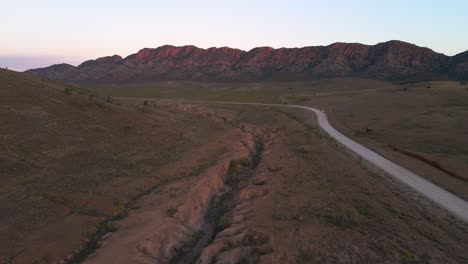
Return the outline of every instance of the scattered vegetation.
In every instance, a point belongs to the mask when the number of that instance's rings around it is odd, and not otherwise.
[[[298,253],[296,263],[299,264],[306,264],[313,263],[314,259],[314,255],[312,251],[310,249],[306,249],[300,248],[298,251]]]
[[[352,206],[344,206],[336,208],[331,214],[325,216],[328,222],[336,226],[348,229],[348,228],[352,228],[362,223],[366,223],[371,219],[375,217],[375,213],[373,209],[367,204],[359,204]]]
[[[299,147],[294,149],[294,150],[297,154],[304,155],[311,153],[303,146],[301,146]]]
[[[406,250],[403,250],[400,259],[400,263],[405,264],[409,264],[426,263],[430,263],[431,258],[427,255],[425,254],[422,256],[421,257],[414,254]]]
[[[217,224],[217,228],[218,230],[222,230],[230,226],[232,223],[230,219],[227,215],[222,215],[218,220]]]
[[[169,208],[168,208],[166,212],[169,217],[175,217],[173,216],[177,213],[178,209],[175,207],[171,207]]]
[[[344,228],[352,228],[356,226],[362,221],[362,217],[355,207],[343,207],[339,208],[338,208],[330,215],[325,216],[329,223],[330,223],[336,226]]]
[[[370,206],[366,205],[357,205],[355,207],[359,214],[363,216],[368,219],[369,219],[375,216],[375,214],[373,210]]]
[[[334,191],[333,199],[338,198],[333,206],[342,207],[335,212],[330,208],[329,216],[318,215],[320,219],[329,223],[334,224],[324,228],[336,229],[336,226],[344,228],[351,228],[355,226],[359,226],[363,223],[367,223],[368,219],[373,219],[376,215],[380,218],[389,216],[389,214],[385,215],[382,211],[378,211],[380,207],[371,207],[365,202],[361,202],[363,204],[349,203],[350,199],[354,198],[351,191],[350,194],[342,194],[342,191],[338,192],[342,183],[333,180],[337,190],[334,190],[334,186],[326,182],[324,183],[319,182],[318,188],[320,188],[324,191],[330,193]],[[261,159],[261,154],[256,154],[251,157],[247,157],[231,162],[228,169],[231,174],[239,173],[244,174],[248,174],[249,169],[252,168],[257,159]],[[292,252],[294,258],[297,258],[297,263],[311,263],[321,258],[321,253],[314,248],[296,249],[302,247],[300,246],[295,248]],[[112,220],[106,220],[103,224],[99,225],[99,229],[97,233],[90,236],[90,244],[85,246],[89,253],[85,255],[85,257],[95,250],[89,250],[93,246],[94,242],[98,246],[100,240],[105,233],[117,230],[117,227]],[[231,224],[229,216],[230,212],[229,196],[227,199],[227,205],[220,211],[216,218],[210,219],[216,228],[223,229]],[[291,207],[286,204],[282,204],[285,211],[275,212],[272,217],[275,219],[285,221],[277,224],[280,226],[286,226],[290,224],[290,219],[300,219],[297,215],[291,218],[289,211]],[[211,164],[209,159],[199,161],[199,163],[195,165],[192,172],[186,172],[195,175],[202,173],[206,168],[207,164]],[[119,215],[123,215],[131,204],[130,200],[128,204],[123,200],[116,200],[114,204],[117,209]],[[366,127],[362,129],[363,135],[372,134],[376,132],[381,132],[383,136],[386,130],[377,124],[372,126],[373,129]],[[401,263],[411,263],[417,260],[410,255],[407,257],[402,255]],[[173,207],[169,208],[165,207],[168,216],[174,216],[177,212],[177,208]],[[200,239],[204,235],[203,232],[193,232],[193,238],[195,241]],[[368,232],[363,226],[358,231],[367,234],[372,234],[372,230]],[[370,198],[375,199],[375,193],[366,192],[365,194]],[[297,185],[304,185],[309,184],[308,181],[297,181]],[[271,172],[281,170],[277,167],[266,168]],[[161,181],[162,182],[156,186],[158,187],[171,181],[170,179]],[[284,176],[285,182],[295,181],[294,177],[288,178]],[[417,214],[408,211],[408,216],[406,220],[409,221],[409,216],[417,216]],[[124,131],[132,131],[132,126],[122,128]],[[283,174],[290,174],[287,176],[293,176],[293,173],[289,173],[289,167]],[[399,208],[399,203],[391,203],[392,208],[394,207]],[[143,108],[142,101],[139,101],[136,107]],[[384,230],[378,233],[384,235],[388,233],[388,230]],[[403,246],[415,240],[408,240],[408,242],[402,241]],[[307,217],[312,217],[317,215],[311,212],[312,213],[308,213]],[[103,99],[108,102],[112,97],[104,97]],[[312,181],[314,188],[317,188],[316,181]],[[357,230],[352,229],[344,232],[356,232]],[[302,245],[307,245],[308,240],[304,240]],[[291,195],[291,201],[296,202],[293,195]],[[308,175],[305,169],[304,168],[303,175]],[[321,197],[326,196],[320,193],[316,194]],[[394,230],[398,232],[398,225],[396,225]],[[433,234],[437,239],[438,232]],[[142,194],[148,192],[141,189]],[[300,226],[301,229],[297,228],[302,231],[304,226]],[[364,196],[361,196],[362,199],[368,199]],[[281,213],[285,213],[286,216],[281,216]],[[261,149],[261,143],[257,146]],[[297,189],[291,188],[291,192]],[[375,228],[379,228],[381,226],[376,225]],[[334,204],[335,200],[329,202]],[[425,87],[424,83],[421,87],[421,88]],[[293,227],[292,224],[287,228]],[[61,93],[62,93],[62,90],[57,90]],[[349,205],[340,205],[344,203]],[[76,261],[71,263],[76,263],[80,261]],[[308,151],[305,147],[304,151]],[[299,216],[303,216],[302,212]],[[390,240],[392,244],[394,240]],[[72,94],[75,94],[74,89]],[[356,116],[360,116],[357,113]],[[266,163],[267,164],[271,166],[271,164]],[[182,176],[186,177],[188,176],[184,175]],[[239,183],[240,186],[243,183]],[[236,191],[234,186],[234,192]],[[227,194],[228,196],[233,194]],[[314,199],[317,196],[313,196]],[[451,245],[449,242],[447,245]],[[247,259],[244,261],[248,262]],[[461,89],[465,87],[460,87]],[[293,224],[298,224],[294,222]]]
[[[330,194],[334,192],[335,190],[334,186],[331,183],[327,182],[321,182],[319,186],[319,189],[323,191],[328,194]]]
[[[117,214],[121,214],[125,212],[127,209],[127,205],[125,201],[122,199],[120,198],[116,200],[115,199],[114,204],[116,208],[116,212]]]
[[[200,175],[202,172],[211,167],[217,164],[217,160],[214,158],[209,157],[211,158],[199,161],[199,164],[190,172],[188,176],[191,177]]]
[[[202,238],[205,234],[205,232],[201,231],[195,231],[192,235],[193,240],[196,241],[197,241]]]
[[[355,133],[356,136],[365,136],[373,134],[375,134],[375,130],[366,126],[356,130]]]
[[[281,167],[267,167],[268,172],[277,172],[281,170]]]
[[[272,217],[273,220],[278,221],[284,221],[288,219],[286,217],[281,215],[273,214]]]
[[[88,242],[81,251],[74,255],[72,259],[68,262],[71,264],[79,263],[83,262],[86,258],[88,256],[96,250],[99,246],[100,241],[104,235],[110,232],[115,232],[118,228],[115,224],[113,220],[109,220],[102,222],[99,226],[97,231],[88,238]]]
[[[178,178],[163,179],[157,184],[150,188],[143,191],[125,203],[121,200],[117,200],[113,203],[121,210],[118,209],[119,213],[100,223],[96,232],[88,236],[88,241],[82,249],[76,254],[73,257],[69,262],[69,264],[81,263],[85,259],[96,250],[99,246],[100,241],[104,235],[110,232],[115,232],[118,228],[114,221],[124,218],[127,214],[130,207],[139,199],[144,196],[149,194],[159,188],[163,186],[178,180],[182,179],[183,177]],[[177,212],[177,208],[172,207],[167,210],[168,216],[173,216]]]
[[[366,127],[365,127],[360,130],[364,133],[370,133],[374,132],[374,130],[370,128]]]
[[[249,158],[245,157],[242,158],[237,160],[231,160],[227,172],[228,175],[233,175],[238,173],[242,171],[251,166],[251,161]]]
[[[41,260],[37,260],[32,263],[34,264],[51,264],[53,263],[51,258],[50,254],[47,254],[43,256]],[[8,263],[10,263],[9,261]]]

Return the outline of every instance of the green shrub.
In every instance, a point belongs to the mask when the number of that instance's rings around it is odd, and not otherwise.
[[[313,263],[314,259],[315,261],[315,256],[313,252],[309,249],[299,249],[297,256],[297,258],[296,263],[301,264],[306,264]]]
[[[355,206],[355,207],[358,212],[358,213],[366,218],[371,218],[375,216],[375,214],[372,208],[367,205],[357,205],[359,206]]]
[[[116,199],[118,200],[114,201],[114,206],[116,206],[116,213],[119,215],[123,213],[127,210],[126,202],[122,199]]]
[[[169,217],[175,217],[173,216],[177,213],[178,209],[175,207],[171,207],[169,208],[168,208],[166,212]]]
[[[220,230],[222,230],[230,226],[231,225],[231,221],[229,217],[225,215],[224,215],[220,217],[217,224],[217,228]]]
[[[243,158],[236,160],[231,160],[228,168],[227,173],[231,175],[240,173],[241,172],[245,169],[251,166],[251,160],[247,157],[243,157]]]
[[[345,228],[351,228],[355,226],[361,222],[362,221],[362,217],[358,211],[353,207],[349,208],[340,208],[336,210],[335,211],[332,215],[327,216],[328,221],[333,225]]]

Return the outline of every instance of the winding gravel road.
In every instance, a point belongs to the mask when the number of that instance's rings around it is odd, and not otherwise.
[[[356,154],[360,157],[418,192],[428,198],[468,224],[468,202],[436,185],[420,176],[408,170],[351,139],[347,137],[334,128],[329,122],[325,113],[315,108],[297,105],[274,104],[258,103],[226,102],[198,101],[139,98],[116,97],[116,99],[146,100],[185,103],[202,103],[221,104],[244,105],[267,106],[287,107],[303,109],[314,112],[317,118],[319,127],[332,138]]]

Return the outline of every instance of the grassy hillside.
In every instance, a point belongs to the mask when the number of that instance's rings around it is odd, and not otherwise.
[[[167,108],[148,110],[143,105],[133,108],[122,107],[97,98],[93,94],[69,85],[47,81],[25,74],[0,69],[0,238],[0,260],[16,259],[20,263],[30,263],[35,260],[46,260],[55,255],[70,254],[87,236],[95,231],[98,223],[124,211],[132,199],[163,181],[162,169],[183,158],[186,152],[207,144],[208,139],[213,148],[224,148],[224,142],[217,143],[216,139],[225,134],[225,129],[203,118],[194,118],[190,114]],[[199,154],[200,159],[211,153]]]

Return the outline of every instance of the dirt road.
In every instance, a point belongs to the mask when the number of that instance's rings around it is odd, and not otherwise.
[[[297,105],[276,104],[256,103],[228,102],[204,101],[173,100],[145,98],[136,98],[116,97],[116,99],[124,99],[141,100],[169,102],[188,103],[204,103],[219,104],[242,105],[267,106],[271,106],[295,108],[304,109],[315,113],[319,127],[332,138],[357,155],[371,164],[428,198],[468,224],[468,202],[449,192],[418,175],[384,157],[349,138],[344,135],[337,130],[330,124],[326,115],[323,111],[315,108]]]

